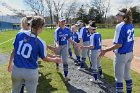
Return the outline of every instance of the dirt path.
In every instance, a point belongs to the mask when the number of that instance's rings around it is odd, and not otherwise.
[[[140,38],[138,37],[135,38],[134,51],[134,58],[132,62],[131,69],[139,73],[140,73],[140,47],[139,42],[140,44]],[[112,39],[105,39],[107,40],[103,40],[103,46],[108,47],[112,45]],[[113,59],[114,59],[114,53],[112,52],[108,52],[105,56],[110,58]]]
[[[70,77],[71,81],[70,80],[66,86],[68,87],[68,89],[69,93],[115,93],[115,88],[104,79],[100,79],[101,84],[100,82],[100,84],[96,84],[89,81],[90,78],[92,78],[92,74],[91,71],[86,70],[82,71],[77,70],[78,66],[75,66],[73,60],[69,59],[68,63],[69,65],[69,74],[68,76]],[[61,71],[62,69],[62,64],[61,66]]]

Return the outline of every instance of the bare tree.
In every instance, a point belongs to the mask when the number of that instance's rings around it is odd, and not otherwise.
[[[104,15],[104,0],[92,0],[91,3],[91,4],[94,8],[98,10],[98,12],[102,15]]]
[[[56,19],[56,22],[58,22],[59,16],[59,14],[61,14],[62,9],[65,3],[65,0],[64,1],[60,0],[55,1],[57,0],[53,0],[54,8],[55,15]]]
[[[45,0],[45,1],[47,5],[48,10],[49,8],[49,13],[51,21],[51,30],[52,28],[53,20],[53,16],[52,11],[53,13],[52,4],[52,0]]]
[[[67,5],[67,8],[65,12],[65,16],[68,24],[69,20],[70,17],[75,17],[76,12],[77,2],[73,1],[71,4],[70,2],[68,7]]]
[[[9,9],[11,11],[17,15],[17,16],[21,16],[22,17],[27,15],[24,13],[24,10],[19,10],[12,7],[5,2],[1,2],[3,7],[4,5],[5,7],[5,8]]]
[[[110,0],[106,0],[105,3],[105,12],[104,13],[105,21],[106,23],[107,15],[108,11],[109,13],[110,5]]]
[[[35,14],[36,15],[44,15],[46,10],[43,3],[43,0],[24,0],[24,3],[31,8],[31,9]]]

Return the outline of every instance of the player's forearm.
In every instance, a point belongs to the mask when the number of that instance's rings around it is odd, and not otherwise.
[[[95,47],[93,46],[83,46],[83,48],[92,49]]]
[[[47,57],[43,59],[43,61],[50,62],[55,62],[55,58],[52,58],[48,56]]]
[[[75,45],[76,44],[78,44],[76,42],[71,39],[68,39],[69,42]]]
[[[47,48],[51,50],[53,50],[55,48],[51,45],[47,45]]]
[[[10,64],[14,63],[13,62],[14,56],[14,49],[13,49],[10,55],[9,65]]]
[[[52,58],[59,57],[61,56],[57,55],[54,55],[47,53],[47,56]]]
[[[120,44],[116,44],[104,50],[107,52],[117,49],[123,46]]]

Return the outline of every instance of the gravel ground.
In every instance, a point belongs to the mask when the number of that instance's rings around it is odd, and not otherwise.
[[[69,66],[69,75],[68,75],[71,80],[72,81],[70,81],[66,84],[70,93],[115,93],[115,88],[113,87],[107,82],[106,81],[105,79],[100,79],[100,83],[99,84],[95,84],[95,83],[89,81],[90,78],[92,78],[92,74],[91,71],[86,70],[82,71],[77,70],[78,66],[75,66],[73,60],[69,59],[69,64],[68,62]],[[62,69],[62,64],[61,67]]]

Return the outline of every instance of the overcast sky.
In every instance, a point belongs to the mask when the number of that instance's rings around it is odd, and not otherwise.
[[[127,7],[131,6],[138,5],[140,6],[140,0],[110,0],[110,10],[108,14],[111,15],[115,15],[118,9],[122,8],[123,7]],[[10,5],[12,7],[16,9],[26,9],[26,7],[23,3],[23,0],[0,0],[1,3],[3,1]],[[3,7],[2,6],[0,2],[0,14],[2,13],[3,14],[11,14],[11,12],[7,9]],[[75,0],[78,1],[80,3],[86,3],[84,2],[89,3],[90,3],[90,0]],[[66,0],[69,1],[74,1],[72,0]]]

